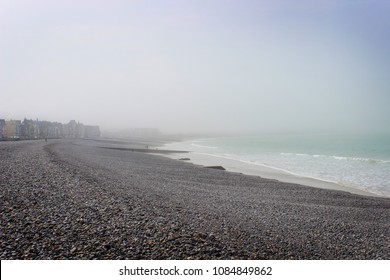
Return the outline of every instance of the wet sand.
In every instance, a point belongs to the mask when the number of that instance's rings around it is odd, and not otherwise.
[[[0,259],[390,259],[390,199],[364,196],[341,191],[315,188],[198,166],[181,161],[126,149],[107,149],[105,143],[89,140],[57,140],[53,141],[25,141],[0,143],[0,229]],[[116,143],[111,143],[110,147],[124,147]]]

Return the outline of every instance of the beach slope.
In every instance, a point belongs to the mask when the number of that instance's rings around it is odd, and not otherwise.
[[[3,259],[390,259],[390,199],[362,196],[340,191],[320,189],[198,166],[145,153],[140,150],[104,148],[101,142],[89,140],[55,140],[47,142],[38,141],[0,142],[0,255]]]

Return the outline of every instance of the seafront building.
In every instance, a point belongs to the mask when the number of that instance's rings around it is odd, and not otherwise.
[[[0,139],[1,141],[4,137],[5,139],[5,121],[4,119],[0,119]]]
[[[101,134],[99,126],[82,125],[82,123],[71,120],[68,124],[63,124],[58,122],[54,122],[34,120],[29,120],[25,118],[23,121],[17,120],[10,120],[0,119],[0,140],[25,140],[29,139],[62,138],[95,138],[100,137]]]
[[[17,140],[15,139],[20,139],[21,133],[21,121],[19,120],[6,120],[5,123],[4,134],[6,139]]]
[[[84,138],[93,138],[100,137],[101,134],[99,126],[84,125]]]
[[[38,139],[39,136],[38,132],[39,132],[37,123],[31,120],[28,120],[25,118],[22,123],[21,128],[21,139]]]

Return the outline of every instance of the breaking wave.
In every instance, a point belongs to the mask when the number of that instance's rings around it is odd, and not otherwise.
[[[341,161],[354,161],[365,162],[375,164],[375,163],[386,164],[390,164],[390,160],[376,159],[371,158],[353,157],[340,156],[332,155],[321,155],[315,154],[315,155],[299,153],[288,153],[282,152],[284,153],[280,153],[280,155],[285,156],[300,156],[300,157],[304,156],[316,158],[329,158]]]

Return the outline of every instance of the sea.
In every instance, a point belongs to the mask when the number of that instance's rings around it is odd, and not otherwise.
[[[210,156],[224,158],[249,164],[263,166],[302,177],[306,177],[333,183],[383,196],[390,197],[390,134],[380,134],[286,134],[271,134],[251,136],[204,138],[175,143],[175,148]]]

